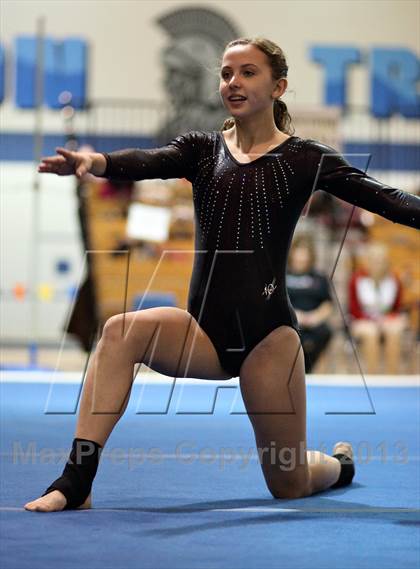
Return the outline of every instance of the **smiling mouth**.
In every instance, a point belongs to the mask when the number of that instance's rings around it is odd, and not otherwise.
[[[234,99],[228,98],[228,101],[232,104],[236,104],[245,102],[248,99],[244,98]]]

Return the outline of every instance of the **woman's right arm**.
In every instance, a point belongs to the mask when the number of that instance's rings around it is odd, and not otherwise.
[[[56,148],[57,155],[48,157],[42,158],[38,166],[38,172],[43,173],[54,173],[60,176],[75,175],[80,178],[88,172],[96,176],[102,176],[106,168],[106,160],[104,155],[100,153],[77,152],[71,151],[61,147]]]
[[[87,153],[73,152],[60,147],[56,149],[58,156],[43,158],[38,168],[38,172],[55,173],[59,175],[69,175],[74,174],[79,178],[85,174],[90,173],[96,176],[120,180],[138,180],[158,178],[162,179],[179,178],[186,178],[193,182],[197,168],[199,144],[199,138],[206,133],[191,132],[175,138],[165,146],[154,149],[128,149],[107,153]]]

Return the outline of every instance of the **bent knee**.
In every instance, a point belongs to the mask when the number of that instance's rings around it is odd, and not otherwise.
[[[280,452],[278,458],[280,460],[274,460],[270,452],[270,465],[266,461],[262,465],[263,474],[268,488],[274,498],[288,499],[299,498],[307,496],[311,494],[312,482],[309,465],[300,462],[307,456],[298,456],[299,453],[287,453]]]
[[[274,489],[275,490],[270,489],[271,495],[272,493],[273,498],[277,499],[290,500],[303,498],[308,496],[308,494],[307,494],[302,491],[295,490],[291,489],[292,490],[278,489],[280,490]]]
[[[124,315],[119,314],[111,317],[106,321],[102,331],[102,335],[101,338],[103,342],[113,342],[117,340],[121,340],[123,336],[124,332]]]
[[[101,341],[106,344],[120,342],[136,335],[140,325],[143,329],[147,321],[142,316],[140,311],[135,312],[131,312],[123,314],[114,315],[107,320],[102,331]]]
[[[378,326],[375,322],[371,322],[366,320],[356,321],[352,324],[351,330],[354,336],[362,339],[365,338],[375,338],[379,336],[380,332]]]
[[[385,321],[383,324],[383,331],[385,335],[396,336],[398,336],[402,334],[406,325],[403,322],[399,321],[391,322],[393,321]]]
[[[298,486],[284,486],[272,485],[274,486],[267,485],[270,492],[275,499],[297,499],[306,497],[312,494],[308,485]]]
[[[273,497],[277,499],[296,499],[306,497],[312,494],[310,477],[308,472],[307,476],[296,477],[296,479],[291,478],[283,480],[279,479],[273,480],[266,480],[267,486]]]

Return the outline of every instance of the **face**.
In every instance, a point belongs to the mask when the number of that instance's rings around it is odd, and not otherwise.
[[[282,95],[287,86],[287,79],[282,79],[275,81],[272,77],[272,71],[267,56],[257,47],[248,44],[234,46],[226,50],[223,57],[220,74],[219,92],[224,105],[231,115],[235,117],[243,117],[272,107],[274,99]],[[230,100],[235,96],[242,96],[241,100]]]
[[[305,247],[295,247],[292,251],[290,258],[290,264],[292,269],[298,272],[303,272],[309,269],[311,265],[311,256],[309,250]]]
[[[371,274],[383,274],[387,272],[389,264],[389,260],[387,250],[380,246],[372,246],[366,255],[367,267]]]

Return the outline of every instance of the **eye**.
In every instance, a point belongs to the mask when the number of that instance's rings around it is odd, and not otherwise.
[[[252,76],[256,74],[252,71],[250,70],[246,70],[243,72],[245,76],[249,75]],[[221,75],[222,78],[225,79],[229,76],[229,72],[225,71],[226,72],[222,72]]]

